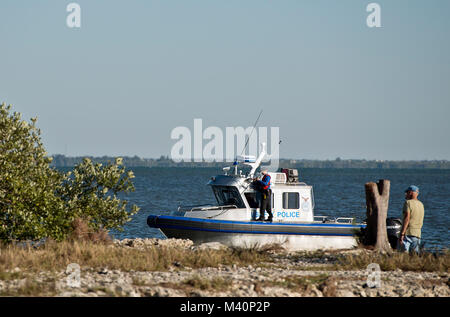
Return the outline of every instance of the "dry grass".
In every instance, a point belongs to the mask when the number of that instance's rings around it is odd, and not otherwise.
[[[184,281],[183,280],[183,284],[191,288],[195,289],[206,290],[225,291],[229,289],[232,285],[232,280],[227,280],[220,277],[216,277],[212,279],[209,279],[203,278],[197,275],[196,275]]]
[[[23,273],[19,272],[10,272],[0,271],[0,280],[6,281],[11,280],[17,280],[23,278]]]
[[[314,285],[318,284],[319,285],[327,281],[328,277],[328,276],[324,274],[319,274],[321,275],[301,276],[289,276],[285,277],[282,281],[278,281],[274,284],[281,287],[293,290],[306,290],[306,288],[310,285]]]
[[[356,255],[338,255],[334,268],[338,270],[344,270],[365,269],[371,263],[376,263],[380,265],[380,269],[384,271],[392,271],[398,269],[405,271],[428,272],[449,272],[450,264],[450,252],[446,250],[440,253],[424,252],[419,255],[400,252],[395,252],[391,254],[382,254],[375,252],[366,252]]]
[[[262,288],[271,287],[279,287],[290,290],[295,292],[302,293],[310,289],[311,286],[314,285],[324,293],[324,296],[334,296],[336,289],[336,284],[334,278],[329,276],[326,274],[318,274],[320,275],[299,276],[295,275],[291,275],[287,276],[282,279],[274,280],[268,280],[261,282],[255,283],[255,291],[262,294]]]
[[[54,296],[56,293],[56,284],[54,279],[48,280],[42,282],[38,282],[31,278],[26,278],[18,287],[10,288],[5,288],[0,291],[0,296],[15,296],[13,297],[20,296]]]
[[[158,286],[184,291],[187,295],[197,290],[208,291],[215,291],[224,292],[230,290],[234,282],[230,279],[226,279],[219,277],[215,277],[211,279],[205,278],[198,275],[195,275],[179,283],[166,282],[158,284]]]
[[[171,247],[149,246],[142,250],[131,248],[126,248],[87,241],[73,241],[59,242],[50,241],[38,247],[27,246],[7,245],[0,246],[0,271],[10,271],[17,267],[23,270],[33,272],[63,270],[71,263],[77,263],[83,268],[92,268],[96,269],[105,268],[127,271],[146,271],[167,270],[174,266],[195,268],[214,267],[221,265],[255,265],[271,260],[269,254],[265,251],[257,249],[240,249],[242,248],[219,250],[194,250]]]
[[[0,279],[15,279],[11,272],[17,267],[23,272],[64,271],[69,263],[77,263],[83,268],[101,269],[106,268],[113,270],[130,271],[165,271],[171,269],[218,267],[224,265],[267,267],[278,266],[285,262],[294,263],[300,259],[310,259],[312,263],[318,262],[326,256],[329,260],[330,265],[324,265],[309,267],[302,267],[298,269],[307,270],[317,269],[324,270],[355,270],[366,269],[369,263],[378,263],[383,271],[387,271],[399,269],[406,271],[428,271],[448,272],[450,264],[450,252],[446,251],[439,253],[424,253],[420,255],[413,255],[395,252],[391,255],[385,255],[367,251],[356,254],[345,254],[323,252],[303,253],[296,255],[289,255],[277,253],[278,249],[273,246],[269,248],[237,248],[216,250],[206,249],[199,249],[195,250],[176,247],[152,246],[147,246],[143,249],[123,247],[107,243],[103,243],[98,240],[73,240],[62,242],[48,241],[44,244],[38,246],[9,244],[0,246]]]
[[[337,281],[335,277],[329,277],[319,285],[319,289],[325,297],[336,297],[337,285]]]
[[[87,221],[80,218],[76,218],[72,223],[72,231],[69,237],[68,236],[68,240],[73,241],[89,241],[94,243],[111,244],[112,240],[107,231],[102,229],[95,231],[89,228]]]

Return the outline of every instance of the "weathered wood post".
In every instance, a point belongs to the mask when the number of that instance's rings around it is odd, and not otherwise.
[[[366,213],[367,217],[367,225],[363,242],[366,246],[374,246],[374,250],[383,253],[391,253],[392,251],[387,235],[386,222],[389,201],[390,181],[382,179],[378,183],[370,182],[365,184],[366,203],[367,209]]]

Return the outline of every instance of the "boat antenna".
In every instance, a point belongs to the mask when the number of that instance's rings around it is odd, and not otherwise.
[[[261,110],[254,124],[251,132],[247,139],[247,140],[243,149],[241,153],[241,157],[243,153],[247,147],[249,141],[251,136],[252,136],[252,134],[260,118],[262,113],[263,113],[263,110]]]
[[[242,156],[242,155],[246,149],[249,141],[258,122],[263,112],[262,108],[254,124],[250,134],[247,138],[246,142],[243,149],[242,150],[240,155]],[[235,173],[237,176],[237,168],[238,160],[237,162],[237,157],[236,155],[234,165],[235,169]]]

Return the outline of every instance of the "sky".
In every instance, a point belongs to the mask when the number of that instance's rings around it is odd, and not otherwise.
[[[278,127],[281,140],[280,158],[321,159],[438,160],[450,160],[450,0],[414,0],[376,1],[380,6],[381,27],[368,28],[366,6],[373,1],[351,0],[188,0],[95,0],[64,1],[60,0],[1,0],[0,5],[0,101],[11,105],[27,119],[37,116],[45,147],[50,154],[110,156],[126,155],[153,158],[169,154],[176,141],[171,138],[171,131],[177,127],[193,128],[195,118],[202,119],[203,127],[251,127],[262,109],[259,127]],[[66,6],[72,2],[79,3],[81,10],[81,28],[68,28]]]

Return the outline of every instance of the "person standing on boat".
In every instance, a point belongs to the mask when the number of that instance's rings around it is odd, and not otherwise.
[[[406,251],[410,252],[414,251],[418,253],[420,244],[421,236],[421,229],[423,225],[424,213],[424,205],[417,198],[419,194],[419,189],[416,185],[412,185],[407,188],[405,192],[405,196],[406,200],[403,207],[403,224],[402,229],[400,233],[399,243],[399,247],[401,251]]]
[[[256,220],[261,221],[272,221],[273,216],[272,211],[271,204],[271,200],[272,192],[270,188],[271,184],[270,185],[271,179],[271,178],[267,170],[262,170],[262,172],[261,172],[263,176],[261,180],[256,180],[258,181],[261,193],[260,213],[260,217]],[[269,216],[267,220],[265,220],[265,214],[266,210]]]

